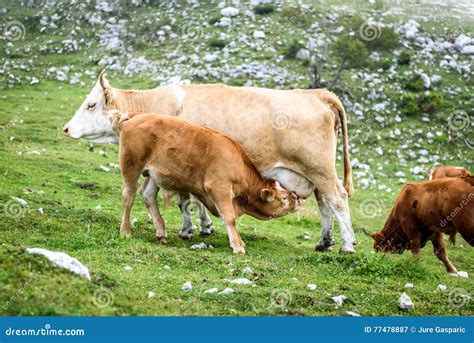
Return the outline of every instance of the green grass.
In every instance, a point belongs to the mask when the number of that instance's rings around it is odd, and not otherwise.
[[[339,255],[339,244],[331,253],[316,253],[314,248],[321,231],[320,217],[314,199],[307,200],[302,211],[270,222],[261,222],[248,217],[241,218],[238,229],[247,245],[245,256],[232,256],[224,226],[214,217],[215,235],[204,239],[197,236],[190,242],[181,241],[177,236],[181,226],[181,216],[175,204],[162,211],[168,229],[169,245],[158,245],[146,210],[138,196],[131,214],[138,219],[130,239],[121,238],[118,233],[121,213],[120,174],[117,168],[105,173],[98,166],[118,162],[118,147],[114,145],[92,145],[84,140],[71,140],[63,137],[62,128],[82,102],[92,85],[92,79],[84,77],[85,87],[44,79],[44,75],[49,66],[74,65],[76,69],[99,70],[97,63],[101,56],[87,51],[59,55],[48,52],[38,54],[33,72],[42,82],[37,85],[17,85],[11,89],[3,89],[0,98],[0,252],[0,306],[4,315],[344,315],[347,310],[366,315],[407,315],[397,308],[397,300],[409,281],[415,288],[406,291],[415,303],[415,310],[408,315],[473,315],[474,302],[454,307],[449,295],[452,291],[473,293],[472,276],[468,280],[447,275],[443,264],[434,256],[430,242],[416,258],[408,252],[398,255],[373,253],[371,238],[364,235],[361,228],[373,231],[381,228],[402,185],[394,175],[398,171],[405,171],[407,182],[413,181],[409,169],[417,164],[416,158],[406,157],[407,165],[401,165],[396,153],[403,143],[420,144],[414,151],[424,148],[440,156],[440,163],[473,167],[473,154],[459,138],[449,142],[446,133],[447,119],[453,110],[472,107],[472,78],[463,79],[456,73],[439,68],[435,62],[428,66],[412,58],[410,65],[398,65],[395,79],[384,82],[384,93],[391,103],[382,126],[371,119],[376,113],[365,113],[367,119],[357,119],[349,112],[351,144],[351,157],[369,165],[378,185],[364,189],[355,169],[356,194],[350,201],[352,218],[358,242],[356,255]],[[443,76],[443,82],[431,89],[445,98],[426,124],[421,121],[421,113],[403,117],[401,124],[394,121],[403,92],[400,88],[405,72],[420,69]],[[267,36],[278,31],[273,44],[277,51],[285,52],[291,42],[305,45],[304,37],[313,33],[307,24],[317,20],[328,30],[337,29],[338,23],[325,23],[318,4],[309,2],[312,7],[303,14],[292,8],[255,17],[256,26],[265,23]],[[135,53],[157,61],[167,68],[177,61],[163,57],[164,52],[192,53],[197,45],[208,50],[213,38],[228,29],[215,27],[205,28],[203,34],[210,37],[184,44],[178,39],[157,43],[147,36],[157,24],[145,23],[150,11],[139,7],[131,19],[143,36],[137,36],[142,48]],[[27,254],[26,247],[39,247],[65,252],[78,259],[90,269],[92,282],[55,267],[44,258]],[[455,266],[474,275],[474,253],[459,236],[457,244],[448,248],[450,258]],[[54,46],[67,36],[69,22],[64,22],[63,32],[37,34],[32,23],[22,44],[31,44],[33,51],[49,39]],[[144,74],[130,78],[110,71],[108,77],[114,86],[125,88],[149,88],[157,84]],[[369,107],[376,102],[367,98],[367,89],[351,76],[363,69],[357,67],[343,72],[342,78],[353,93],[353,99]],[[4,203],[10,210],[12,195],[27,200],[28,205],[16,219],[6,215]],[[460,23],[450,19],[445,22],[432,19],[423,28],[438,34],[446,26],[456,33]],[[234,57],[237,64],[245,59],[267,62],[273,61],[273,54],[246,49],[244,55]],[[280,62],[278,67],[304,75],[308,67],[301,61],[291,59]],[[24,62],[32,57],[20,50],[12,54],[2,53],[2,60]],[[217,13],[213,6],[204,5],[192,10],[196,17],[206,18]],[[231,295],[204,294],[205,289],[232,287],[236,292]],[[234,285],[227,281],[245,276],[254,282],[255,287]],[[33,16],[34,9],[21,10],[10,6],[12,17]],[[341,294],[349,298],[341,308],[336,309],[330,297]],[[190,249],[191,245],[202,241],[213,246],[211,250],[195,251]],[[178,14],[172,30],[179,33],[187,19]],[[310,81],[308,76],[284,87],[306,87]],[[462,87],[466,91],[455,95],[445,92],[447,85]],[[232,36],[244,31],[251,36],[254,28],[230,28]],[[428,127],[431,132],[443,132],[428,143],[424,135]],[[78,35],[87,39],[94,35],[86,24]],[[181,287],[185,281],[192,281],[193,292],[182,292]],[[242,86],[248,79],[240,76],[227,82]],[[396,127],[404,133],[401,138],[392,138],[390,134]],[[381,51],[381,61],[392,58],[392,51]],[[158,13],[156,17],[162,26],[170,20]],[[93,188],[81,189],[77,183],[94,183]],[[447,292],[437,291],[437,284],[447,284]],[[193,82],[215,82],[220,80],[195,78]],[[376,70],[379,66],[371,62],[365,71]],[[318,284],[315,292],[307,289],[308,283]],[[376,205],[374,216],[367,215],[371,208],[373,201]],[[253,269],[253,276],[242,272],[247,266]],[[382,157],[374,152],[378,146],[384,149]],[[398,20],[400,15],[390,15],[385,20]],[[147,298],[148,291],[156,292],[156,298]],[[377,189],[380,184],[386,185],[391,191]],[[45,192],[24,194],[25,189]],[[311,240],[302,239],[306,231],[310,233]],[[287,22],[287,16],[296,16],[296,21]],[[361,13],[375,9],[361,6]],[[22,77],[31,73],[17,70]],[[339,231],[336,224],[336,238],[339,243]],[[41,155],[26,153],[37,150]],[[334,53],[330,44],[329,57]],[[273,87],[270,79],[265,86]]]

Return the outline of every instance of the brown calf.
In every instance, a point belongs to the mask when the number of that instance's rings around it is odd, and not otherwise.
[[[245,254],[244,245],[235,227],[236,219],[246,213],[258,219],[265,220],[286,215],[299,205],[300,199],[294,194],[279,186],[278,182],[264,180],[238,143],[223,134],[200,125],[193,124],[180,118],[156,114],[122,115],[113,111],[109,116],[120,135],[120,164],[124,182],[122,191],[124,212],[120,232],[125,235],[131,234],[130,213],[137,190],[137,182],[141,174],[145,173],[150,176],[154,183],[168,190],[192,193],[208,208],[211,213],[222,218],[227,230],[231,247],[234,253]],[[154,199],[143,194],[143,190],[148,190],[150,185],[141,188],[142,195],[152,217],[158,240],[163,243],[167,243],[165,225]]]
[[[456,269],[448,258],[444,240],[443,233],[450,234],[458,232],[470,245],[474,247],[474,176],[454,178],[445,178],[414,184],[406,184],[398,196],[395,204],[382,230],[373,234],[374,248],[377,251],[400,253],[407,249],[411,250],[416,255],[428,240],[432,241],[435,255],[443,262],[450,273],[457,273]]]
[[[462,167],[448,166],[434,166],[431,170],[429,178],[429,180],[437,179],[445,177],[453,177],[470,176],[472,175],[469,170],[466,169]]]

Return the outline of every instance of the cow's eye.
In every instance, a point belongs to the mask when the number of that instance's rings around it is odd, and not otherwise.
[[[95,109],[96,105],[96,103],[89,103],[87,106],[87,110],[91,110]]]

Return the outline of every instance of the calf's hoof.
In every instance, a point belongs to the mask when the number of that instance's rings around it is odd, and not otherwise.
[[[120,235],[121,237],[125,237],[127,238],[131,237],[131,230],[121,229],[120,231]]]
[[[187,229],[183,229],[179,234],[179,238],[183,240],[190,240],[192,238],[193,234],[192,230]]]
[[[214,233],[214,229],[212,224],[209,225],[204,227],[201,227],[201,230],[199,235],[203,237],[207,237],[213,234]]]
[[[157,237],[158,243],[166,245],[168,242],[166,237]]]
[[[241,247],[234,247],[233,249],[233,253],[237,255],[243,255],[245,254],[245,250],[243,246]]]

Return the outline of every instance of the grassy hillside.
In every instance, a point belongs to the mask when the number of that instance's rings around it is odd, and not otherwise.
[[[416,306],[411,315],[473,315],[474,303],[467,297],[473,293],[474,252],[460,236],[455,246],[448,246],[450,259],[458,269],[469,272],[469,280],[448,275],[428,243],[419,257],[374,253],[371,239],[360,230],[380,230],[403,183],[424,180],[433,164],[461,165],[473,170],[473,99],[472,58],[454,43],[461,34],[472,36],[474,26],[466,9],[454,7],[449,13],[440,6],[341,1],[332,2],[276,3],[256,6],[241,2],[238,15],[224,20],[218,2],[145,4],[122,2],[114,6],[30,0],[23,8],[12,0],[0,3],[2,25],[0,83],[0,204],[0,300],[2,315],[344,315],[347,310],[364,315],[406,315],[397,308],[398,297],[406,290]],[[350,51],[347,66],[333,90],[342,98],[348,112],[351,153],[356,193],[349,203],[358,242],[356,255],[338,255],[339,243],[330,254],[313,251],[321,230],[320,217],[314,198],[306,201],[303,211],[266,223],[244,216],[237,227],[248,247],[246,256],[232,256],[224,226],[214,217],[215,235],[204,239],[196,235],[190,243],[177,238],[182,221],[175,204],[162,211],[168,228],[169,245],[157,245],[147,211],[139,199],[135,202],[133,236],[130,240],[118,236],[121,208],[117,145],[95,145],[83,140],[75,141],[62,137],[62,126],[68,121],[90,90],[100,70],[107,66],[110,81],[115,87],[144,89],[184,79],[196,83],[222,82],[232,85],[253,85],[276,88],[306,88],[311,82],[310,61],[295,57],[304,50],[321,62],[323,78],[330,81]],[[70,254],[90,268],[92,283],[54,266],[42,257],[26,254],[25,247],[41,247]],[[205,289],[232,287],[235,292],[229,295],[205,294]],[[339,295],[348,296],[343,306],[337,309],[331,297]],[[214,249],[190,250],[191,245],[203,241]],[[247,277],[253,285],[232,285],[231,280]],[[368,27],[375,32],[375,39],[367,39],[360,27]],[[432,83],[426,90],[419,75],[426,74]],[[190,280],[194,290],[185,293],[180,287]],[[446,291],[437,290],[438,283],[448,286]],[[25,207],[11,197],[27,200]],[[412,19],[420,25],[410,38],[414,26]],[[317,284],[316,290],[309,290],[307,284]],[[405,289],[405,283],[412,283],[415,288]],[[243,272],[249,266],[253,273]],[[111,168],[106,173],[100,166]]]

